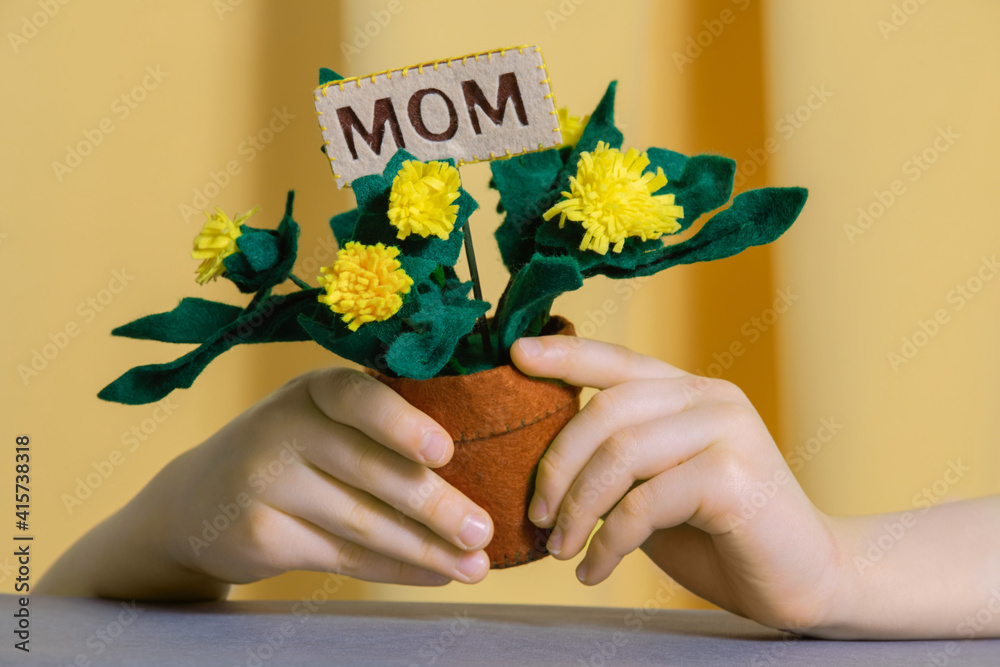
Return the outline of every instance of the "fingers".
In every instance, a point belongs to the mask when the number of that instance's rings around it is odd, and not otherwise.
[[[311,427],[304,424],[299,428],[312,428],[314,435],[308,438],[303,458],[330,476],[356,489],[364,491],[425,526],[452,544],[464,550],[473,551],[483,548],[492,537],[493,525],[487,513],[427,467],[412,461],[381,445],[355,429],[327,421],[321,424],[318,419]]]
[[[308,375],[308,392],[316,406],[332,421],[353,427],[374,440],[412,460],[433,467],[445,465],[453,454],[453,442],[445,430],[428,416],[410,404],[390,388],[367,374],[345,368],[334,368]]]
[[[703,406],[618,431],[601,445],[576,478],[561,504],[558,518],[548,544],[548,550],[562,560],[574,557],[585,545],[599,518],[609,512],[636,481],[649,479],[692,458],[725,436],[727,425],[717,417],[721,411],[714,406]]]
[[[602,389],[631,380],[683,376],[685,372],[658,359],[639,354],[625,347],[571,336],[521,337],[511,348],[511,359],[522,372],[532,376],[560,379],[572,385],[593,387]]]
[[[450,579],[440,574],[394,558],[359,545],[327,532],[312,523],[272,508],[266,508],[262,511],[271,513],[272,535],[277,536],[270,542],[278,548],[257,579],[295,569],[323,572],[329,572],[373,582],[423,586],[439,586],[449,583]]]
[[[552,527],[565,494],[582,469],[602,444],[616,434],[636,425],[685,410],[698,403],[715,403],[732,397],[728,387],[738,391],[734,386],[722,382],[685,374],[681,376],[664,379],[644,379],[613,386],[595,395],[579,413],[572,418],[552,442],[539,464],[534,497],[529,507],[529,518],[540,527]]]
[[[683,524],[692,519],[702,503],[705,483],[702,467],[696,460],[670,469],[630,491],[615,507],[591,540],[586,555],[577,568],[577,576],[583,584],[594,585],[606,579],[625,556],[641,546],[655,530],[669,528]]]
[[[313,467],[302,465],[290,472],[288,482],[273,492],[268,502],[287,513],[299,517],[346,541],[398,561],[405,562],[459,581],[474,583],[483,579],[489,571],[490,561],[483,550],[468,552],[449,543],[422,524],[405,516],[369,494],[351,487]]]

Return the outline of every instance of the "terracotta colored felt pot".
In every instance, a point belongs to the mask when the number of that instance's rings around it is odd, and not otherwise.
[[[579,409],[579,388],[556,382],[529,378],[511,364],[469,375],[436,377],[428,380],[386,377],[374,372],[375,376],[443,426],[455,441],[455,453],[450,462],[435,472],[488,512],[494,523],[494,535],[486,550],[494,570],[537,561],[548,554],[545,545],[550,531],[536,528],[527,518],[527,508],[534,490],[534,478],[537,464],[554,437]],[[552,317],[542,333],[574,335],[573,325],[561,317]]]

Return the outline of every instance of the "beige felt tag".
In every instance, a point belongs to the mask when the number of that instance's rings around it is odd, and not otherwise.
[[[316,106],[326,150],[339,188],[361,176],[381,172],[397,149],[403,148],[423,161],[453,157],[459,165],[509,156],[557,146],[562,143],[557,114],[540,48],[533,46],[522,46],[463,56],[324,84],[315,90]]]

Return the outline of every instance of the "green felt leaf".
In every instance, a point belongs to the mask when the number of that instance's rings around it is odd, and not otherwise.
[[[433,236],[425,238],[412,233],[405,239],[397,239],[398,230],[388,222],[389,197],[392,182],[404,161],[417,159],[402,149],[395,153],[382,174],[369,175],[356,180],[352,184],[358,203],[358,214],[349,240],[373,246],[378,243],[399,248],[403,256],[420,258],[447,266],[453,266],[460,256],[464,237],[461,228],[478,207],[478,202],[463,188],[459,189],[460,196],[455,202],[459,207],[454,228],[446,240]],[[454,160],[442,160],[454,167]],[[413,279],[418,282],[426,275]]]
[[[650,258],[633,272],[604,271],[605,275],[614,278],[651,275],[675,265],[715,260],[735,255],[752,246],[768,244],[780,237],[795,221],[806,201],[808,194],[806,188],[765,188],[747,191],[735,197],[730,207],[717,214],[707,221],[695,236],[684,242],[666,247],[655,253],[650,253]]]
[[[676,204],[684,208],[684,217],[678,220],[682,228],[676,233],[681,233],[703,214],[715,210],[729,201],[732,191],[736,167],[735,161],[721,156],[704,154],[687,158],[679,153],[657,148],[651,148],[646,152],[651,162],[645,171],[654,173],[657,167],[662,167],[668,179],[668,184],[653,194],[655,195],[674,194]]]
[[[315,342],[346,360],[384,372],[389,372],[384,359],[389,346],[387,342],[398,337],[403,321],[395,316],[383,322],[373,322],[362,325],[356,332],[351,332],[339,316],[326,309],[310,315],[304,313],[298,317],[298,323]]]
[[[240,323],[224,332],[225,337],[235,337],[240,344],[253,344],[279,342],[293,342],[310,340],[309,336],[297,321],[298,315],[303,314],[311,316],[322,311],[329,311],[328,306],[317,299],[325,290],[319,287],[295,292],[285,295],[271,295],[261,301]]]
[[[624,136],[614,124],[614,109],[617,81],[611,81],[604,95],[592,114],[581,135],[580,139],[566,161],[566,168],[559,180],[557,190],[562,191],[569,191],[569,176],[575,176],[581,153],[593,151],[599,142],[603,141],[613,148],[621,148]]]
[[[322,66],[319,70],[319,85],[322,85],[334,81],[342,80],[344,77],[340,75],[333,70]]]
[[[504,302],[501,312],[497,314],[500,348],[505,351],[523,334],[534,319],[541,313],[547,313],[556,297],[563,293],[575,290],[582,286],[582,277],[579,266],[573,258],[565,256],[547,257],[536,253],[524,267],[513,276],[509,292]]]
[[[208,340],[222,328],[236,320],[242,312],[242,308],[218,302],[189,297],[182,299],[177,307],[170,311],[143,317],[111,330],[112,335],[130,338],[175,343],[192,343],[199,344]]]
[[[175,389],[190,387],[194,381],[212,360],[232,347],[236,343],[227,341],[217,334],[209,341],[172,362],[139,366],[131,369],[100,391],[97,396],[103,400],[131,405],[147,404],[162,399]]]
[[[399,376],[417,379],[428,379],[438,374],[451,358],[460,339],[473,330],[477,319],[489,309],[489,303],[467,298],[472,282],[442,288],[432,282],[421,284],[418,295],[419,306],[408,320],[409,326],[414,330],[403,334],[391,344],[385,359],[390,369]]]
[[[356,208],[334,216],[330,220],[330,227],[339,247],[343,248],[345,244],[351,240],[356,226],[360,211]]]
[[[424,281],[440,265],[435,261],[411,255],[401,255],[398,258],[400,262],[400,268],[413,280],[415,285],[417,285]]]
[[[650,147],[646,152],[651,164],[646,171],[655,171],[656,167],[662,168],[669,182],[680,178],[690,158],[685,154],[663,148]]]
[[[567,256],[574,260],[585,277],[589,277],[608,272],[629,271],[646,261],[649,253],[661,250],[663,246],[662,240],[653,240],[643,241],[636,237],[626,239],[622,251],[617,253],[609,250],[604,256],[592,250],[580,250],[579,245],[584,235],[584,230],[580,224],[569,220],[560,229],[557,216],[541,225],[536,235],[536,241],[540,253],[549,256]]]
[[[651,162],[645,171],[654,172],[660,166],[668,177],[668,184],[653,194],[675,193],[675,203],[684,207],[685,217],[679,221],[681,225],[680,233],[703,214],[718,208],[729,200],[735,171],[735,163],[727,158],[711,155],[700,155],[689,158],[679,153],[662,149],[652,148],[647,152]],[[536,233],[536,243],[542,253],[548,255],[564,255],[574,258],[587,278],[599,274],[622,277],[657,259],[663,251],[663,240],[644,241],[636,237],[627,239],[621,252],[608,251],[604,256],[592,250],[580,250],[579,245],[584,235],[584,229],[579,223],[567,220],[561,229],[558,216],[542,224]]]
[[[242,293],[253,293],[270,288],[287,280],[296,259],[298,239],[300,230],[292,215],[294,199],[294,191],[289,191],[286,201],[285,213],[276,230],[267,230],[254,228],[244,225],[243,232],[236,242],[239,252],[231,254],[223,260],[226,270],[224,277],[235,283]]]
[[[279,261],[279,247],[277,234],[272,233],[268,230],[257,229],[244,224],[241,235],[236,241],[237,247],[249,264],[250,269],[255,272],[267,271]]]
[[[172,362],[139,366],[131,369],[101,390],[97,396],[104,400],[132,405],[151,403],[161,399],[176,389],[189,387],[211,361],[235,345],[282,341],[305,340],[309,337],[298,323],[297,317],[314,315],[322,304],[317,301],[318,288],[286,295],[275,295],[262,299],[253,309],[249,308],[202,340],[200,346]],[[216,313],[221,313],[223,309],[212,306]],[[204,308],[203,304],[184,308]],[[192,339],[195,332],[189,332]]]
[[[513,274],[529,260],[534,251],[533,239],[542,219],[542,214],[554,205],[561,195],[555,186],[560,177],[564,164],[559,150],[552,149],[523,155],[491,163],[492,181],[499,193],[505,217],[495,234],[502,259],[509,272]]]

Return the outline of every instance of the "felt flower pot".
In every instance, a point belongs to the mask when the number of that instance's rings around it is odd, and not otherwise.
[[[510,364],[468,375],[435,377],[428,380],[389,377],[373,372],[376,377],[444,427],[455,441],[455,454],[446,466],[436,469],[437,473],[488,512],[494,522],[494,535],[486,550],[493,569],[507,568],[538,560],[548,554],[545,545],[550,531],[537,528],[527,519],[527,507],[533,493],[537,464],[554,437],[579,409],[579,388],[552,381],[530,378]],[[573,325],[561,317],[552,317],[542,333],[574,335]]]

